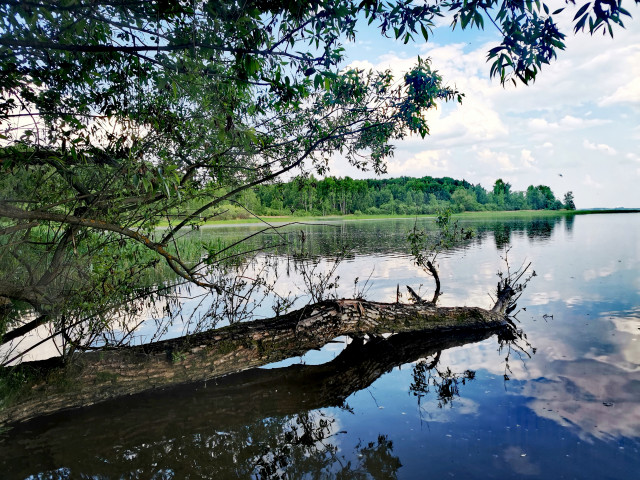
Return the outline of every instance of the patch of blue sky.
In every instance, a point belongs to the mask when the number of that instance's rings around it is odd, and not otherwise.
[[[614,39],[602,35],[574,34],[569,26],[574,13],[567,11],[560,23],[567,35],[567,50],[559,52],[557,60],[543,67],[535,83],[528,86],[501,86],[498,79],[490,79],[486,51],[500,42],[500,36],[494,26],[486,21],[485,30],[450,28],[450,18],[441,19],[426,43],[419,32],[406,46],[401,40],[383,37],[378,28],[360,22],[356,41],[344,44],[347,63],[361,68],[392,69],[398,77],[415,63],[417,55],[432,58],[432,68],[438,71],[449,85],[454,85],[466,94],[462,106],[452,102],[429,113],[431,135],[425,139],[413,137],[396,144],[396,154],[389,161],[388,176],[452,176],[491,188],[497,177],[509,182],[518,190],[526,190],[528,185],[548,184],[559,198],[572,189],[578,208],[627,206],[640,207],[636,186],[640,178],[640,71],[640,30],[636,25],[640,16],[640,6],[626,5],[634,18],[625,22],[626,29],[616,29]],[[371,177],[373,173],[357,171],[336,158],[330,172],[336,176]]]

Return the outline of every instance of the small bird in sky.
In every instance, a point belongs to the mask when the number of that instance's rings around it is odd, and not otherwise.
[[[561,177],[563,177],[563,174],[559,173],[558,175]]]

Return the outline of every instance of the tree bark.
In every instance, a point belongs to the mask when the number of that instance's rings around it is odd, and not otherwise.
[[[79,354],[70,365],[64,366],[59,358],[22,364],[18,368],[39,379],[24,388],[26,394],[0,411],[0,423],[20,421],[60,410],[90,405],[112,398],[179,384],[204,381],[302,354],[311,349],[319,348],[338,336],[347,335],[357,338],[365,335],[378,336],[385,333],[418,332],[463,332],[492,330],[504,326],[506,322],[504,314],[475,307],[436,307],[432,305],[411,305],[342,299],[316,303],[285,315],[269,319],[237,324],[189,336],[138,346]]]
[[[429,272],[433,277],[436,285],[433,297],[431,302],[435,305],[438,299],[441,294],[441,285],[437,268],[433,264],[430,260],[426,264]]]

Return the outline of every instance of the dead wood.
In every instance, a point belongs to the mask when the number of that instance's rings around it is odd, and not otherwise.
[[[408,285],[407,284],[407,289],[410,295],[415,302],[415,303],[420,304],[428,304],[429,302],[425,300],[412,288]]]
[[[233,325],[193,335],[140,346],[124,347],[116,350],[82,353],[70,365],[61,366],[58,359],[23,364],[19,368],[36,374],[37,380],[25,395],[0,411],[0,423],[15,422],[65,409],[91,405],[109,399],[173,385],[204,381],[302,354],[311,349],[319,348],[337,336],[349,335],[355,338],[386,333],[417,332],[461,332],[491,330],[505,325],[505,318],[502,313],[474,307],[436,307],[430,304],[411,305],[342,299],[316,303],[282,316]]]

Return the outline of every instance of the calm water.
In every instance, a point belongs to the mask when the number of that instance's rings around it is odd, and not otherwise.
[[[518,325],[524,336],[514,344],[505,344],[498,336],[456,338],[403,335],[361,344],[341,338],[321,349],[280,363],[207,383],[127,398],[26,423],[2,435],[0,447],[1,478],[445,478],[638,478],[640,459],[640,214],[617,214],[471,223],[479,235],[468,247],[443,255],[439,261],[444,293],[439,304],[489,306],[507,244],[511,266],[531,261],[537,274],[519,301]],[[414,267],[406,254],[404,239],[413,221],[352,221],[331,226],[299,227],[315,254],[328,254],[345,241],[351,252],[336,270],[340,278],[337,296],[352,297],[356,276],[359,290],[368,277],[366,298],[394,302],[397,286],[410,285],[428,295],[431,290],[429,278]],[[300,290],[300,278],[281,273],[277,283],[283,294]],[[234,237],[238,229],[227,228],[201,234]]]

